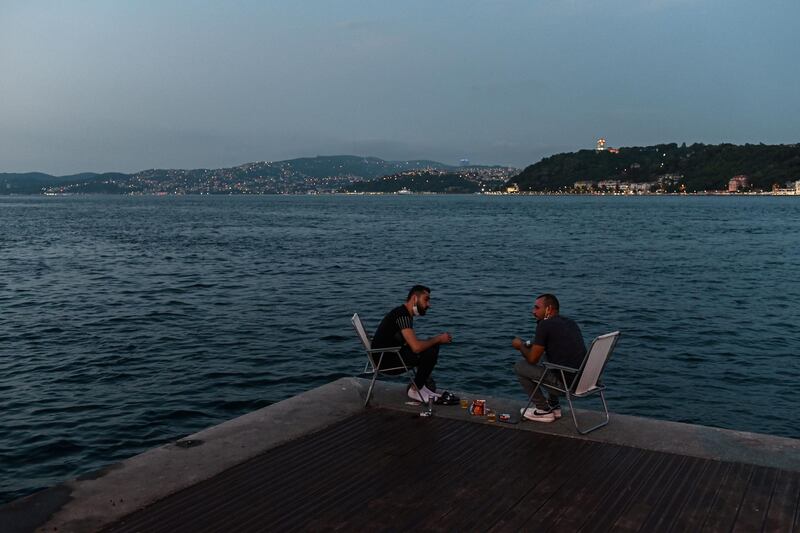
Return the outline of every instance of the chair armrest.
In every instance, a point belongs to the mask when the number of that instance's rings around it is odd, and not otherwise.
[[[388,347],[384,348],[375,348],[367,350],[368,354],[369,353],[392,352],[399,352],[401,348],[402,347]]]
[[[563,370],[573,372],[577,372],[580,368],[576,368],[559,365],[553,363],[545,362],[544,367],[548,369],[552,369]]]

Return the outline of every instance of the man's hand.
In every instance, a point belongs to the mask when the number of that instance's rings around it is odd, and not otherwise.
[[[511,346],[512,344],[512,347],[520,351],[522,351],[522,347],[524,346],[524,342],[519,337],[515,337],[512,341]]]
[[[437,336],[439,341],[439,344],[444,344],[451,343],[452,341],[452,336],[448,331]]]

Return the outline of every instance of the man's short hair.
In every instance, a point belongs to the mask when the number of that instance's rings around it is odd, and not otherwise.
[[[536,299],[543,299],[544,307],[553,307],[557,312],[559,309],[559,302],[555,295],[547,293],[538,296]]]
[[[414,285],[410,290],[407,297],[408,302],[412,297],[412,296],[421,294],[426,293],[430,294],[431,289],[425,286],[421,285]]]

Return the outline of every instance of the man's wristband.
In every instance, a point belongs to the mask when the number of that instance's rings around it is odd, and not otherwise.
[[[524,342],[525,347],[530,348],[532,346],[532,342],[529,340],[528,340]]]

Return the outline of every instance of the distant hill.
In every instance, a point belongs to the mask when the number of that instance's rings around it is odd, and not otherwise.
[[[660,176],[671,175],[683,176],[674,186],[684,185],[687,191],[721,190],[726,188],[729,179],[736,175],[744,174],[748,176],[754,189],[770,190],[775,185],[784,186],[786,182],[800,179],[800,145],[728,144],[713,145],[695,144],[689,146],[672,143],[645,147],[620,147],[618,152],[586,150],[550,156],[526,168],[518,175],[509,180],[508,185],[516,183],[522,191],[553,191],[572,188],[574,183],[580,181],[597,181],[614,179],[636,183],[656,181]]]
[[[219,194],[251,193],[258,194],[301,192],[323,189],[334,190],[353,182],[369,180],[406,171],[428,169],[446,170],[457,168],[437,162],[425,160],[387,161],[377,158],[342,155],[338,156],[321,156],[273,162],[255,162],[229,168],[215,169],[151,169],[130,174],[116,173],[86,173],[58,177],[40,173],[28,173],[20,174],[0,173],[0,194],[78,193],[141,194],[163,193],[194,194],[202,193]]]
[[[60,185],[66,185],[72,183],[107,179],[124,175],[120,174],[111,173],[105,174],[96,174],[86,173],[69,176],[57,177],[48,174],[31,172],[32,173],[0,173],[0,194],[38,194],[43,192],[47,188]]]

